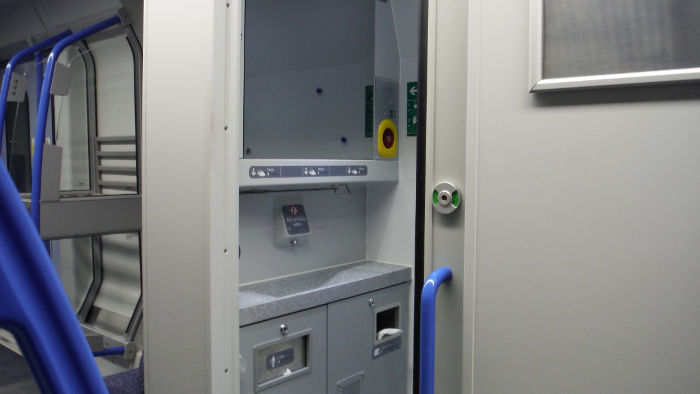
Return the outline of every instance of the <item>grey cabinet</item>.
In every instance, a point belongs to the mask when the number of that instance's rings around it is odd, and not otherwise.
[[[372,393],[393,394],[406,394],[408,342],[406,333],[397,333],[378,339],[377,335],[381,330],[396,328],[406,331],[408,327],[408,284],[404,284],[361,295],[328,305],[328,339],[327,394],[368,394]]]
[[[407,387],[408,339],[405,332],[408,328],[409,285],[405,283],[300,312],[242,327],[240,331],[241,366],[241,393],[291,394],[406,394]]]
[[[319,307],[251,325],[242,327],[240,331],[241,365],[241,394],[247,394],[264,391],[265,394],[324,393],[326,384],[326,330],[327,306]]]

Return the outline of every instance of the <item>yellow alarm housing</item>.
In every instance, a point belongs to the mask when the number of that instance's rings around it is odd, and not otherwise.
[[[377,139],[377,151],[380,157],[387,158],[395,157],[398,145],[398,135],[395,123],[389,119],[384,119],[380,124],[378,128]]]

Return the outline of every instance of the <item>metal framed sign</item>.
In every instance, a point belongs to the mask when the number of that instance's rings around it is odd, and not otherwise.
[[[700,80],[700,22],[700,2],[693,0],[642,0],[630,2],[603,0],[530,0],[530,65],[529,86],[530,92],[676,82]]]

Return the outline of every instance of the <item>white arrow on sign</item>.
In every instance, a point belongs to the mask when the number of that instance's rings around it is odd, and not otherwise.
[[[416,95],[417,93],[417,87],[415,86],[413,86],[410,90],[411,95]]]

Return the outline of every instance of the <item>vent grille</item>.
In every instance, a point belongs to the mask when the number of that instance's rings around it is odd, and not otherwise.
[[[337,382],[337,394],[362,394],[361,385],[362,379],[365,375],[364,371],[352,375]]]

